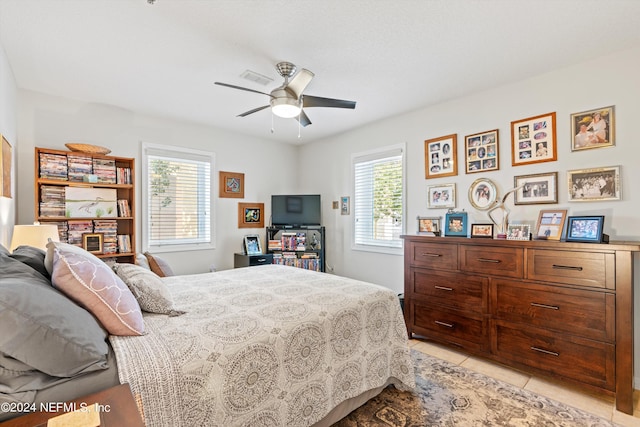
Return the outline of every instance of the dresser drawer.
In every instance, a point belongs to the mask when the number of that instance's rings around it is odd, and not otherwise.
[[[492,314],[498,319],[559,331],[597,340],[615,342],[615,295],[603,292],[535,284],[523,284],[503,279],[496,279],[492,284],[492,294],[495,298],[492,304]]]
[[[556,282],[600,288],[613,288],[615,281],[615,254],[592,252],[577,252],[534,249],[528,251],[528,278],[535,280]]]
[[[535,328],[522,328],[496,321],[495,326],[493,352],[501,358],[563,377],[589,384],[609,390],[614,390],[615,378],[615,345],[552,332]]]
[[[458,261],[457,245],[452,244],[422,243],[410,242],[410,265],[414,266],[425,267],[436,269],[456,270]]]
[[[488,285],[488,279],[484,277],[468,275],[461,273],[412,268],[411,273],[412,278],[411,283],[413,298],[424,299],[442,306],[447,306],[452,308],[463,309],[478,313],[487,312],[486,290]]]
[[[467,272],[482,273],[482,274],[503,276],[517,278],[522,278],[524,269],[524,250],[520,248],[496,247],[465,245],[460,245],[460,269]]]
[[[488,348],[487,343],[488,332],[487,321],[481,316],[475,316],[471,317],[467,314],[456,310],[444,309],[440,309],[436,306],[430,305],[424,305],[418,302],[412,302],[411,312],[413,316],[412,322],[415,327],[414,331],[430,336],[434,336],[449,342],[456,343],[464,347],[468,347],[475,350],[482,348]]]

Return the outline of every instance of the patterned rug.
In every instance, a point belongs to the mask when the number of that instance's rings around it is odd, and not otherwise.
[[[524,426],[565,427],[608,427],[617,425],[593,415],[558,402],[439,359],[412,350],[412,356],[415,362],[417,394],[398,390],[391,386],[336,424],[332,427],[366,427],[378,426],[409,427],[441,426],[454,427]]]

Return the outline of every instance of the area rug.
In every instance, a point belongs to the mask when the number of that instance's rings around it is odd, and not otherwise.
[[[417,385],[415,393],[397,390],[392,385],[332,427],[365,427],[380,426],[403,427],[429,427],[433,426],[460,427],[519,426],[536,427],[540,426],[549,427],[608,427],[617,425],[599,417],[456,365],[412,350],[412,356],[415,362],[416,380]]]

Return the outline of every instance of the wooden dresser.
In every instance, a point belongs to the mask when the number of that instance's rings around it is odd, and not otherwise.
[[[421,336],[465,350],[523,370],[554,377],[588,388],[616,396],[616,409],[629,414],[633,413],[633,254],[640,251],[640,242],[612,242],[608,244],[571,243],[554,241],[522,241],[405,235],[405,289],[404,300],[405,318],[409,336]]]

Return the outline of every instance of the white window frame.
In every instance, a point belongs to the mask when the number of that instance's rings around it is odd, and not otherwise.
[[[211,152],[174,146],[170,146],[143,142],[141,147],[142,155],[142,204],[142,250],[156,253],[163,252],[178,252],[183,251],[216,249],[215,213],[215,201],[214,192],[217,187],[215,185],[215,153]],[[150,244],[149,191],[149,156],[160,156],[171,157],[176,159],[208,161],[210,166],[210,204],[209,208],[210,212],[210,241],[201,243],[152,245]]]
[[[385,245],[382,240],[380,244],[364,244],[356,242],[356,224],[358,214],[356,211],[357,206],[356,193],[356,179],[355,174],[356,164],[361,162],[387,158],[400,155],[402,162],[402,224],[400,234],[401,235],[406,233],[406,144],[398,144],[358,153],[353,153],[351,157],[351,185],[353,197],[352,198],[352,220],[351,249],[359,251],[376,252],[397,255],[403,255],[403,239],[393,240],[394,245]]]

